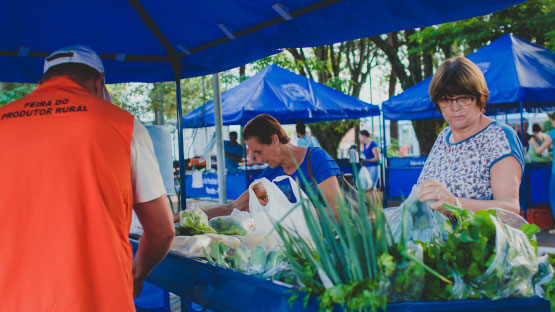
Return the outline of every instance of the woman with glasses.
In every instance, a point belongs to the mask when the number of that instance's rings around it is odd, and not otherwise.
[[[421,201],[432,200],[431,209],[441,209],[442,203],[449,203],[473,211],[495,207],[519,213],[519,188],[524,166],[524,153],[522,145],[514,130],[508,126],[486,117],[484,113],[489,93],[483,74],[475,64],[463,57],[455,57],[447,60],[439,67],[430,84],[429,95],[448,125],[438,136],[418,180],[420,191],[418,196]]]

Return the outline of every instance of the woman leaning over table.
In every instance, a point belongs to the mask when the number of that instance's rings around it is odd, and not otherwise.
[[[483,74],[474,63],[463,57],[455,57],[447,60],[439,67],[430,84],[429,95],[448,125],[437,137],[417,183],[421,186],[418,196],[421,201],[433,200],[431,208],[441,210],[442,203],[449,203],[474,211],[496,207],[517,213],[519,212],[519,188],[524,166],[524,153],[522,145],[513,129],[506,125],[493,120],[484,115],[489,93]]]

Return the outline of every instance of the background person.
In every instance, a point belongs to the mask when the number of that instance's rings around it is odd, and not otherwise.
[[[522,144],[524,148],[525,153],[529,151],[529,140],[530,140],[532,136],[528,134],[529,123],[527,119],[523,119],[522,123],[524,130],[524,134],[525,135],[521,136],[521,127],[520,122],[515,125],[514,128],[517,134],[517,136],[521,141]]]
[[[303,123],[299,121],[296,125],[296,133],[298,138],[299,138],[297,142],[297,146],[314,147],[321,147],[318,141],[315,137],[306,135],[306,125]]]
[[[225,162],[226,172],[232,174],[238,172],[239,163],[243,160],[243,146],[236,141],[238,137],[237,132],[233,131],[229,133],[230,141],[224,141],[224,146]]]
[[[377,191],[377,187],[379,162],[380,158],[379,149],[377,143],[373,139],[370,133],[366,130],[361,130],[360,135],[362,147],[362,154],[366,157],[361,160],[361,164],[366,167],[370,175],[372,185],[368,191],[369,194],[374,203],[378,202],[380,197]]]
[[[533,155],[547,157],[548,155],[548,148],[544,148],[541,152],[537,152],[540,150],[540,146],[545,142],[548,140],[552,140],[550,136],[547,134],[542,132],[542,128],[540,124],[534,123],[532,127],[533,134],[529,141],[529,153]]]
[[[103,99],[107,93],[104,83],[104,71],[102,63],[94,51],[84,46],[70,46],[56,51],[46,58],[43,77],[37,89],[25,97],[0,108],[0,144],[2,148],[0,155],[0,235],[3,239],[0,259],[0,311],[134,311],[133,295],[138,296],[147,275],[166,254],[173,239],[174,231],[170,209],[150,138],[145,127],[128,113]],[[133,208],[144,228],[136,257],[132,261],[132,249],[128,239]]]
[[[449,125],[438,136],[418,180],[420,187],[418,198],[422,201],[432,200],[431,209],[439,209],[443,203],[450,203],[474,211],[496,207],[519,213],[519,188],[524,165],[524,153],[523,148],[514,130],[505,124],[499,123],[485,116],[485,107],[489,93],[483,74],[474,63],[463,57],[455,57],[445,61],[433,76],[429,89],[430,97]]]
[[[351,145],[348,151],[348,156],[351,167],[354,165],[356,166],[359,162],[359,155],[357,150],[357,146],[353,144],[354,145]]]
[[[547,134],[543,143],[537,148],[536,152],[539,154],[543,153],[543,151],[547,149],[552,145],[555,140],[555,113],[549,114],[549,119],[553,127]],[[555,216],[555,164],[552,164],[552,171],[550,180],[549,191],[549,199],[551,208],[554,216]],[[555,234],[555,229],[549,230],[549,234]],[[553,157],[555,160],[555,151]]]
[[[307,164],[310,152],[310,162],[313,176],[324,196],[330,205],[336,217],[335,205],[341,193],[337,178],[340,173],[339,167],[330,155],[321,148],[301,147],[291,144],[286,132],[275,118],[267,114],[260,114],[252,119],[244,126],[242,136],[250,149],[253,163],[267,163],[269,167],[264,170],[259,178],[265,177],[271,181],[277,176],[288,175],[300,181],[299,185],[306,191],[306,187],[310,187],[317,193],[316,188],[310,180]],[[248,212],[249,194],[248,189],[236,200],[231,203],[219,206],[205,211],[209,218],[231,214],[234,207]],[[308,186],[303,183],[301,173],[308,182]]]

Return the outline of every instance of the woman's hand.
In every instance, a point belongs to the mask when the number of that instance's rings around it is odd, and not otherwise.
[[[446,186],[442,183],[434,179],[425,182],[420,186],[420,190],[416,197],[422,202],[429,201],[429,200],[434,201],[430,205],[430,209],[436,209],[447,215],[452,215],[452,213],[443,209],[441,206],[444,203],[449,203],[455,205],[457,204],[457,200],[448,190]]]

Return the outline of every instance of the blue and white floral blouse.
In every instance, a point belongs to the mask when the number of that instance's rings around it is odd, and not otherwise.
[[[478,133],[462,141],[455,143],[449,142],[452,133],[450,127],[446,127],[438,136],[433,146],[418,180],[418,186],[429,179],[435,179],[445,184],[450,192],[455,196],[469,199],[486,200],[493,199],[490,170],[497,161],[509,156],[514,156],[519,162],[524,171],[524,152],[523,147],[515,131],[505,124],[493,121]]]

